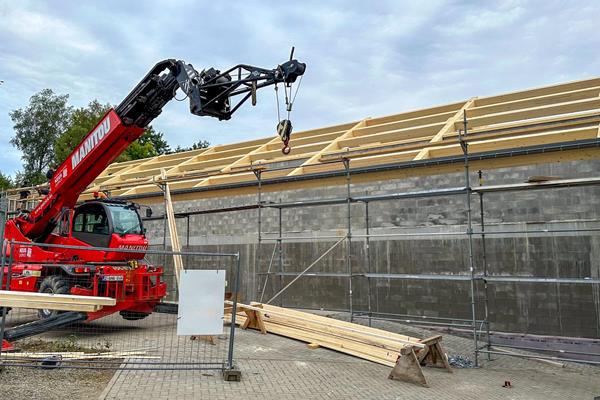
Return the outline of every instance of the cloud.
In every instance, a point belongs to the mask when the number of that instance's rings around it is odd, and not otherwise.
[[[23,42],[36,45],[43,43],[50,45],[54,45],[55,50],[66,47],[85,53],[98,53],[104,51],[101,45],[83,28],[47,14],[28,10],[9,7],[4,7],[2,13],[2,19],[3,23],[0,26],[0,34],[17,37]]]
[[[457,101],[475,96],[483,96],[595,76],[600,70],[600,37],[596,33],[596,17],[600,12],[600,3],[586,0],[575,4],[551,1],[520,1],[476,2],[455,0],[410,2],[310,1],[293,3],[265,2],[250,8],[243,3],[149,0],[142,3],[108,0],[100,3],[0,1],[0,79],[5,81],[0,91],[0,171],[12,173],[18,168],[18,154],[8,142],[13,130],[7,111],[25,106],[32,94],[46,87],[69,94],[72,105],[83,106],[93,99],[118,104],[157,61],[166,58],[182,58],[200,69],[212,66],[223,69],[240,62],[272,68],[287,58],[290,46],[296,45],[296,56],[309,65],[292,116],[296,131]],[[222,122],[190,115],[186,103],[171,102],[153,124],[173,146],[187,146],[201,138],[216,143],[227,143],[272,135],[277,121],[274,91],[268,88],[260,92],[258,107],[245,106],[231,121]]]

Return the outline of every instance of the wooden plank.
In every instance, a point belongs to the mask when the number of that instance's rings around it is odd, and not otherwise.
[[[420,109],[379,117],[371,118],[367,121],[366,126],[377,125],[400,120],[403,119],[414,118],[436,114],[448,112],[454,112],[461,107],[464,101],[454,103],[431,107],[429,108]]]
[[[380,349],[372,346],[367,346],[352,342],[333,339],[325,335],[321,335],[316,333],[282,326],[277,324],[269,323],[264,322],[268,333],[272,333],[302,341],[308,343],[316,343],[323,347],[338,351],[384,365],[393,366],[398,357],[399,353]]]
[[[25,301],[14,299],[0,299],[0,307],[22,308],[31,309],[44,309],[66,311],[91,312],[95,312],[101,309],[103,306],[88,305],[84,304],[51,302],[35,301]]]
[[[576,100],[580,100],[588,98],[598,97],[600,90],[600,85],[571,91],[549,94],[504,102],[472,107],[469,112],[469,117],[475,117],[483,115],[504,112],[517,109],[536,107],[558,103],[568,102]]]
[[[286,316],[295,317],[300,320],[309,318],[309,322],[320,323],[325,326],[334,326],[339,327],[348,331],[356,330],[368,334],[372,334],[373,337],[380,337],[393,339],[413,344],[420,343],[420,339],[379,329],[345,321],[343,321],[315,314],[275,306],[267,304],[251,303],[251,306],[261,305],[261,310],[264,310],[265,313],[270,312],[274,315],[279,314],[283,314],[280,316]]]
[[[264,325],[267,332],[314,344],[337,351],[392,367],[394,366],[402,348],[406,346],[424,348],[424,345],[420,343],[408,344],[396,343],[393,349],[388,349],[362,342],[359,340],[348,337],[343,334],[335,335],[326,330],[332,326],[323,325],[317,328],[309,329],[302,325],[287,324],[267,317],[274,311],[265,311],[264,316]],[[236,322],[242,325],[246,324],[247,319],[241,312],[236,318]],[[334,325],[338,323],[356,325],[344,321],[334,320],[323,316],[328,322]],[[392,336],[397,335],[393,333],[370,328],[377,331],[383,332]],[[312,317],[321,317],[312,314],[298,312],[302,314],[307,314]],[[285,309],[286,312],[297,313],[293,310]],[[359,330],[364,326],[358,326]]]
[[[292,176],[299,175],[303,173],[303,166],[315,163],[319,161],[320,155],[325,152],[340,148],[338,142],[343,139],[348,138],[353,136],[353,131],[367,125],[367,119],[363,119],[346,132],[333,141],[328,145],[324,147],[321,151],[311,157],[307,160],[300,166],[291,171],[287,176]]]
[[[510,136],[517,137],[524,134],[547,131],[560,128],[575,128],[579,126],[598,126],[600,119],[597,112],[587,114],[583,117],[576,120],[567,119],[563,116],[544,119],[543,124],[538,121],[532,121],[504,124],[500,129],[484,127],[469,129],[468,139],[488,139]],[[338,159],[342,156],[349,158],[356,158],[374,155],[386,154],[402,150],[415,149],[423,149],[424,144],[429,149],[438,146],[444,146],[450,143],[458,143],[458,135],[455,131],[447,135],[443,142],[431,143],[429,137],[426,141],[421,138],[409,140],[402,140],[376,145],[371,145],[366,148],[349,150],[344,152],[334,152],[323,154],[320,161],[330,161],[334,159]]]
[[[557,93],[565,92],[592,87],[600,86],[600,78],[592,78],[590,79],[582,80],[558,84],[554,85],[519,91],[486,97],[480,97],[478,103],[481,106],[523,99],[527,98],[536,97]]]
[[[46,293],[28,292],[12,291],[0,290],[0,301],[7,300],[34,301],[41,301],[51,303],[51,302],[101,306],[112,306],[116,305],[116,301],[114,298],[106,297],[82,296],[77,295],[55,294]]]
[[[452,117],[447,120],[445,124],[442,128],[431,140],[432,143],[441,142],[445,136],[454,131],[455,124],[463,119],[465,111],[469,109],[475,105],[476,98],[472,98],[465,103],[463,107],[455,113]]]
[[[172,250],[174,252],[180,252],[181,250],[174,212],[171,197],[169,182],[163,182],[162,187],[164,192],[165,206],[165,213],[167,217],[167,222]],[[181,272],[184,269],[182,256],[179,254],[173,254],[174,266],[177,285],[179,286]],[[166,173],[163,169],[161,178],[166,179]]]
[[[376,124],[372,122],[367,126],[359,128],[354,131],[354,136],[358,137],[363,136],[409,128],[413,128],[419,126],[443,123],[453,116],[456,112],[453,111],[447,112],[422,116],[408,119],[400,119],[396,121],[391,121],[384,123]]]
[[[555,115],[581,112],[593,110],[600,108],[600,97],[595,98],[580,100],[564,103],[554,104],[545,106],[514,110],[471,118],[468,119],[469,127],[477,127],[503,123],[507,122],[524,120],[545,117]],[[461,122],[457,122],[454,127],[459,130]]]
[[[265,321],[264,324],[267,332],[295,339],[308,343],[317,343],[322,347],[327,348],[378,363],[392,367],[395,363],[397,356],[394,352],[389,352],[370,346],[342,343],[338,340],[331,339],[325,335],[293,328],[287,327],[277,324]],[[236,324],[243,324],[245,321],[245,317],[239,313],[236,317]],[[226,316],[226,321],[230,322],[230,317]]]
[[[377,337],[374,338],[368,335],[361,334],[357,331],[349,331],[336,328],[332,326],[316,325],[305,322],[300,322],[292,320],[288,320],[281,318],[273,318],[267,313],[262,317],[265,324],[271,323],[276,325],[293,329],[298,329],[303,332],[310,333],[317,335],[321,335],[334,341],[338,341],[342,344],[347,344],[351,343],[359,347],[368,346],[370,350],[378,349],[387,354],[391,352],[399,353],[401,349],[407,346],[407,342],[400,342],[389,339],[385,339]],[[267,331],[270,329],[265,325]]]
[[[262,153],[268,150],[268,145],[280,142],[279,138],[275,137],[269,141],[249,152],[221,169],[221,173],[225,173],[229,172],[234,168],[241,165],[249,164],[253,161],[252,156],[256,154]]]
[[[347,148],[351,148],[359,146],[368,147],[372,144],[378,144],[392,141],[414,139],[433,136],[442,128],[444,124],[442,121],[438,123],[423,125],[384,132],[374,134],[365,136],[354,137],[350,137],[339,140],[338,144],[340,149]],[[326,151],[331,151],[331,149]]]
[[[574,141],[595,138],[598,130],[594,128],[585,127],[568,130],[562,130],[510,137],[481,140],[469,141],[469,153],[471,154],[505,148],[507,149],[546,144]],[[462,151],[459,144],[452,144],[452,145],[430,148],[430,157],[434,158],[462,154]]]
[[[433,137],[430,141],[430,143],[438,143],[443,141],[444,137],[455,130],[455,124],[459,121],[464,118],[464,114],[466,110],[474,106],[476,98],[473,98],[468,101],[452,116],[447,120],[445,124]],[[420,160],[426,158],[428,158],[430,153],[428,148],[424,148],[415,156],[414,160]]]

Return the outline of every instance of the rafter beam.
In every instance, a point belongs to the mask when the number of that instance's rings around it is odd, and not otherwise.
[[[343,134],[335,139],[329,144],[320,151],[315,154],[307,160],[301,165],[290,172],[287,176],[293,176],[302,174],[304,172],[304,168],[308,165],[314,164],[319,161],[322,154],[338,149],[340,149],[339,145],[339,141],[345,139],[353,137],[355,130],[366,126],[369,118],[365,118],[359,122]]]
[[[225,173],[230,172],[234,168],[243,165],[252,163],[252,155],[263,152],[267,151],[270,144],[275,144],[279,142],[279,137],[275,137],[269,141],[258,147],[252,151],[244,155],[228,165],[221,169],[221,173]]]
[[[474,97],[469,100],[452,116],[447,120],[445,124],[434,136],[430,141],[431,144],[442,142],[445,136],[455,131],[455,124],[462,119],[465,111],[475,105],[476,97]],[[414,160],[420,160],[429,157],[429,149],[424,147],[414,158]]]

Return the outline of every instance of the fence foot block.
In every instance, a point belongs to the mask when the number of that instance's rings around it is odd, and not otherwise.
[[[395,380],[399,380],[411,383],[415,383],[428,388],[427,382],[424,376],[418,359],[415,353],[413,345],[401,349],[400,355],[388,378]]]
[[[241,380],[241,372],[239,369],[233,368],[231,369],[225,369],[223,372],[223,377],[224,381],[231,382],[240,382]]]

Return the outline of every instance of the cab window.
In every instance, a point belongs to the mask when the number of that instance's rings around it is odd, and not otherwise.
[[[76,216],[74,221],[73,230],[75,232],[83,232],[84,220],[84,218],[85,214],[80,214]]]
[[[81,240],[94,246],[103,247],[108,246],[111,237],[110,232],[109,220],[104,207],[100,204],[84,204],[77,209],[73,221],[73,236]]]
[[[96,234],[101,234],[105,235],[109,234],[109,228],[107,215],[102,207],[93,207],[85,212],[78,214],[75,218],[73,229],[74,232],[82,232]]]
[[[110,205],[108,207],[112,216],[114,228],[114,232],[121,235],[126,234],[142,234],[142,229],[139,216],[134,208],[130,206]]]

